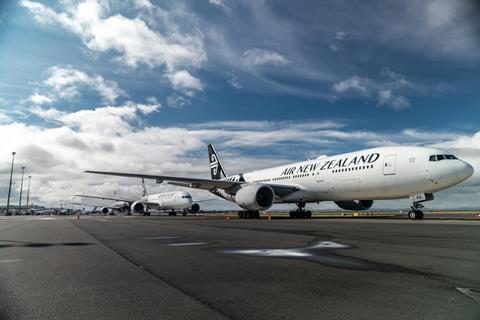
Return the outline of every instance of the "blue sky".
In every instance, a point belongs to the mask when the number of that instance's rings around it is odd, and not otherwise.
[[[77,180],[76,187],[84,191],[111,192],[112,185],[105,181],[93,184],[80,173],[85,169],[107,168],[134,171],[145,170],[167,173],[205,175],[205,144],[214,141],[233,172],[380,145],[405,144],[432,145],[458,151],[469,157],[479,156],[480,84],[480,7],[476,1],[431,0],[427,1],[234,1],[226,0],[170,1],[108,1],[100,0],[26,1],[3,1],[0,5],[0,134],[9,150],[19,150],[19,161],[28,163],[39,184],[45,185],[34,199],[45,204],[77,192],[64,182],[66,174]],[[138,192],[135,185],[120,180],[113,186],[128,194]],[[7,179],[9,154],[2,155],[2,185]]]

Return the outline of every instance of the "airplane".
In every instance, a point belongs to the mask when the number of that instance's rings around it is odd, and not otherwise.
[[[186,191],[178,191],[166,192],[148,195],[145,186],[144,180],[142,177],[142,197],[138,200],[119,198],[115,198],[86,195],[74,195],[78,197],[90,198],[115,201],[111,206],[102,208],[101,212],[105,214],[109,213],[113,214],[114,211],[125,212],[128,216],[132,213],[141,214],[146,216],[150,215],[149,209],[153,209],[161,211],[170,211],[168,215],[176,216],[176,210],[182,210],[182,215],[186,216],[188,212],[193,213],[198,213],[200,209],[198,202],[205,201],[203,200],[193,201],[192,195]]]
[[[73,206],[81,206],[84,208],[80,209],[76,209],[76,211],[81,213],[82,214],[86,214],[86,215],[90,214],[94,214],[98,212],[105,214],[109,213],[108,208],[107,209],[104,213],[104,211],[102,211],[105,207],[101,208],[103,209],[99,211],[97,209],[99,206],[100,205],[82,203],[76,202],[71,202],[68,204],[71,204]],[[91,207],[92,209],[90,210],[86,210],[85,207]]]
[[[311,218],[311,212],[305,210],[306,203],[318,203],[324,201],[333,201],[341,208],[347,210],[369,210],[375,200],[410,198],[412,205],[407,217],[413,220],[423,219],[422,203],[434,199],[433,193],[449,188],[469,178],[475,172],[471,165],[453,155],[445,153],[437,149],[413,146],[396,146],[372,148],[333,156],[321,156],[316,159],[228,176],[220,162],[214,147],[210,144],[208,148],[210,161],[211,179],[130,173],[97,171],[85,171],[89,173],[149,179],[153,179],[160,183],[164,181],[174,185],[207,190],[218,196],[235,203],[245,210],[238,213],[239,218],[259,218],[259,210],[267,210],[275,203],[296,203],[297,209],[290,212],[290,218]]]

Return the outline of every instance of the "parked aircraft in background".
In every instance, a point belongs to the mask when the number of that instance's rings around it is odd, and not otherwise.
[[[147,194],[143,178],[142,181],[142,197],[139,199],[114,198],[88,195],[74,195],[80,197],[116,201],[110,206],[106,206],[101,209],[101,212],[105,214],[108,213],[121,212],[127,214],[135,213],[150,216],[150,209],[161,211],[169,211],[169,215],[176,215],[176,211],[181,211],[185,217],[188,213],[197,213],[201,209],[198,203],[205,200],[193,201],[192,195],[186,191],[176,191],[160,193],[149,195]]]
[[[213,146],[208,146],[211,174],[211,179],[130,173],[97,171],[85,171],[90,173],[149,179],[155,179],[159,183],[163,181],[180,186],[208,190],[214,194],[237,204],[246,211],[239,212],[239,218],[250,218],[259,217],[259,210],[267,210],[275,203],[295,203],[299,209],[290,212],[291,218],[311,217],[311,212],[305,210],[306,203],[317,203],[323,201],[333,201],[341,208],[347,210],[368,210],[375,200],[410,198],[413,204],[408,214],[410,219],[423,219],[422,202],[433,200],[433,193],[453,186],[469,178],[475,172],[471,165],[450,154],[446,154],[439,150],[430,148],[407,146],[380,147],[332,156],[323,156],[315,159],[267,169],[227,176]]]

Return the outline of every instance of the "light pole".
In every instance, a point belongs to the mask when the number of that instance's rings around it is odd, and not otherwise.
[[[28,212],[29,201],[30,185],[31,180],[31,176],[28,176],[28,188],[27,195],[26,208]]]
[[[12,152],[12,159],[11,170],[9,186],[8,193],[7,204],[6,211],[6,215],[10,215],[9,209],[10,205],[10,197],[11,193],[12,177],[13,173],[14,159],[16,152]]]
[[[24,171],[26,167],[24,166],[21,167],[22,171],[21,184],[20,193],[19,202],[18,213],[20,216],[21,212],[21,204],[22,200],[23,186]]]

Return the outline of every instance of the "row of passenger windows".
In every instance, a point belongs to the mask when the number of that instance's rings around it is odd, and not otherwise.
[[[269,179],[265,179],[254,181],[252,182],[258,183],[275,181],[279,181],[293,179],[311,176],[315,176],[315,173],[307,173],[305,174],[301,174],[289,176],[285,176]],[[332,173],[338,173],[343,172],[360,170],[373,168],[373,165],[368,165],[366,166],[361,166],[349,168],[345,168],[332,170]],[[318,171],[316,175],[319,175]]]
[[[358,170],[369,169],[373,168],[373,165],[368,165],[366,166],[360,166],[348,168],[345,168],[332,170],[332,173],[338,173],[350,171],[354,171]]]
[[[458,159],[453,155],[432,155],[429,157],[429,161],[434,161],[449,160]]]

